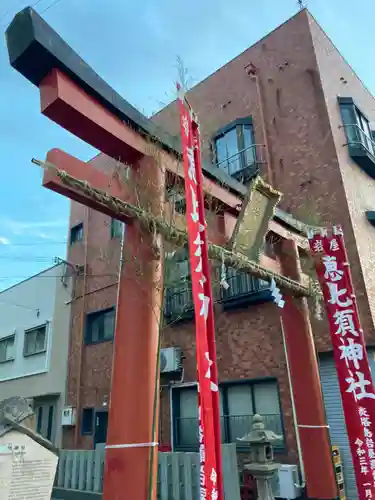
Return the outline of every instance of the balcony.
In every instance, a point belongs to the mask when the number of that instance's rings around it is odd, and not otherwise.
[[[194,307],[191,286],[191,282],[184,282],[181,286],[169,287],[165,290],[165,303],[164,314],[168,323],[175,322],[182,320],[190,319],[194,317]]]
[[[230,287],[226,290],[222,287],[220,287],[219,297],[215,300],[219,303],[223,304],[224,309],[230,309],[272,300],[269,283],[255,278],[249,274],[232,269],[227,269],[227,281]],[[175,322],[185,319],[190,319],[194,317],[194,307],[191,286],[191,281],[181,283],[181,286],[167,288],[165,295],[165,317],[170,322]]]
[[[239,448],[246,446],[238,443],[237,439],[241,438],[250,432],[252,428],[253,415],[226,415],[221,417],[221,431],[223,443],[237,443]],[[175,448],[182,450],[188,450],[195,451],[198,447],[198,418],[177,418],[174,422]],[[274,447],[279,450],[283,450],[285,446],[284,439],[284,432],[282,419],[280,414],[262,415],[266,429],[271,430],[281,437],[274,443]]]
[[[222,287],[220,287],[220,295],[219,302],[223,303],[225,309],[234,308],[267,301],[273,299],[270,290],[270,286],[268,282],[258,279],[247,273],[238,271],[229,267],[227,270],[227,276],[226,280],[230,287],[226,290]]]
[[[265,145],[253,144],[247,147],[223,160],[216,163],[216,167],[226,172],[230,176],[241,182],[245,183],[252,179],[259,173],[261,165],[266,163],[265,158]]]
[[[375,179],[375,143],[372,137],[371,137],[366,133],[356,124],[346,124],[341,126],[345,129],[349,154],[352,158],[371,178]]]

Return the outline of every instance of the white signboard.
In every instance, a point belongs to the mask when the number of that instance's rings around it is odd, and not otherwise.
[[[1,500],[50,500],[58,461],[58,457],[53,453],[40,445],[29,437],[16,431],[11,431],[0,439],[0,482]]]

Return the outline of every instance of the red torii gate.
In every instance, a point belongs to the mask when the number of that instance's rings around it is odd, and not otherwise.
[[[49,26],[35,11],[28,7],[17,15],[6,32],[11,65],[39,88],[42,113],[91,145],[115,159],[120,159],[132,165],[132,175],[146,177],[155,188],[154,212],[159,213],[164,202],[160,186],[164,186],[164,171],[155,165],[155,158],[148,156],[146,137],[157,137],[165,169],[181,177],[183,171],[176,160],[176,147],[171,137],[157,129],[154,125],[111,89]],[[161,302],[162,287],[155,287],[153,283],[161,281],[161,267],[154,258],[152,250],[152,236],[141,231],[136,221],[125,216],[120,219],[129,223],[126,236],[126,246],[134,251],[146,265],[143,269],[143,279],[139,279],[136,266],[130,261],[124,268],[120,278],[107,445],[107,456],[104,487],[104,500],[144,500],[148,499],[150,447],[156,445],[158,429],[152,434],[154,392],[159,380],[155,379],[157,351],[158,323],[152,305],[158,306]],[[302,298],[295,298],[287,301],[282,313],[294,395],[308,489],[310,498],[329,499],[337,497],[337,488],[332,466],[330,445],[321,393],[319,376],[307,307]],[[107,175],[59,150],[51,150],[46,160],[74,177],[88,182],[91,186],[124,200],[130,199],[125,186],[110,182]],[[83,204],[118,218],[117,214],[99,204],[92,198],[66,185],[51,171],[44,174],[43,185]],[[209,180],[209,176],[216,178],[221,174],[205,168],[205,183],[211,195],[225,205],[227,211],[236,215],[240,200],[237,195]],[[284,242],[284,252],[280,256],[283,273],[297,281],[301,279],[296,242],[289,240]],[[225,176],[224,183],[241,194],[240,184]],[[151,490],[156,495],[155,480]],[[144,303],[151,305],[145,310]]]

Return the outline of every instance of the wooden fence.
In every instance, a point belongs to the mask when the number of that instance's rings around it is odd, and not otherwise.
[[[158,500],[195,500],[199,498],[199,453],[192,453],[173,452],[175,453],[159,453],[158,476]],[[74,450],[61,450],[55,484],[56,489],[69,491],[73,490],[83,492],[100,494],[102,490],[104,466],[104,449],[99,449],[94,451]],[[225,499],[230,500],[240,500],[240,490],[237,463],[236,448],[235,444],[225,444],[223,448],[223,468]]]

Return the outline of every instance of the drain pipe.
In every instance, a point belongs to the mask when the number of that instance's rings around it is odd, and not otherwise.
[[[84,231],[84,264],[83,273],[82,296],[81,313],[80,318],[79,359],[79,365],[76,390],[76,424],[74,430],[74,448],[78,450],[78,445],[80,433],[82,412],[80,407],[81,405],[81,396],[82,390],[81,386],[82,380],[84,345],[85,316],[86,312],[86,299],[87,277],[88,253],[88,246],[89,226],[91,210],[89,207],[85,207],[85,217],[83,229]]]
[[[248,75],[255,82],[260,116],[260,121],[263,138],[265,149],[267,167],[267,171],[268,183],[275,185],[274,171],[273,169],[272,158],[269,145],[267,129],[264,110],[264,98],[262,88],[262,83],[260,79],[259,69],[252,63],[245,66],[245,70]]]
[[[292,380],[289,362],[284,329],[283,322],[282,318],[280,317],[281,330],[282,334],[283,344],[286,362],[288,378],[291,400],[293,420],[295,429],[296,437],[296,441],[299,460],[300,470],[301,484],[295,484],[295,486],[302,489],[306,486],[305,478],[305,474],[302,453],[299,430],[296,414],[294,398]]]

